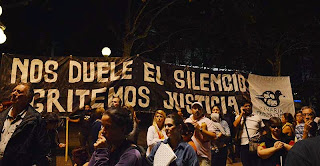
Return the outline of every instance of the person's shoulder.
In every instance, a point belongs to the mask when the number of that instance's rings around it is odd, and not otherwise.
[[[291,150],[298,153],[304,153],[309,152],[313,154],[320,154],[320,136],[316,136],[318,137],[309,138],[296,142],[294,146],[293,146]],[[320,156],[317,157],[320,158]]]
[[[199,122],[212,123],[213,121],[206,117],[202,117],[199,121]]]
[[[192,121],[191,117],[192,115],[184,121],[186,122],[184,123],[191,123]]]
[[[223,125],[227,124],[228,125],[227,121],[225,120],[221,120],[221,124],[225,124]]]
[[[298,164],[293,164],[296,162],[303,161],[303,164],[301,163],[299,163],[299,165],[300,166],[304,164],[305,165],[319,165],[320,153],[320,147],[319,149],[320,143],[320,136],[319,136],[312,138],[308,138],[304,140],[299,141],[296,143],[295,144],[288,153],[286,162],[290,164],[287,165],[298,165]]]
[[[150,127],[149,125],[148,131],[151,130],[149,131],[154,130],[155,130],[155,128],[152,124]]]
[[[257,115],[259,114],[252,113],[250,117],[249,115],[249,117],[257,119],[262,119],[261,116]]]
[[[125,152],[126,153],[130,155],[136,156],[137,157],[141,157],[141,154],[139,150],[135,147],[133,148],[129,148],[131,149]]]
[[[30,105],[29,104],[26,108],[27,110],[27,114],[31,115],[32,116],[37,118],[38,119],[42,119],[41,116],[41,115],[37,110],[36,112],[35,108]]]
[[[316,145],[317,145],[317,149],[320,145],[320,136],[315,136],[317,137],[309,138],[305,139],[301,141],[298,141],[297,144],[298,145],[300,146],[305,145],[309,147]],[[320,147],[319,150],[320,152]],[[314,148],[316,148],[315,146]],[[300,144],[302,145],[299,145]]]

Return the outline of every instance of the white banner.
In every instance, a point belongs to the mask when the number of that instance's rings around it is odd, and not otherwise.
[[[248,81],[249,85],[249,89],[251,100],[253,104],[253,112],[258,115],[264,119],[268,119],[271,117],[277,117],[281,118],[282,113],[291,113],[293,116],[295,111],[294,108],[294,104],[291,86],[290,80],[290,76],[284,77],[280,77],[262,76],[251,74],[249,74]]]

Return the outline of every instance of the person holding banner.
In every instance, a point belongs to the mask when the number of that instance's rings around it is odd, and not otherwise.
[[[195,129],[194,134],[192,138],[192,140],[195,144],[197,149],[197,153],[200,166],[210,166],[211,164],[211,154],[210,141],[216,139],[216,134],[214,133],[215,129],[214,128],[213,121],[212,121],[204,116],[203,107],[201,102],[194,102],[191,106],[192,115],[187,119],[186,118],[185,123],[191,123],[194,125]]]
[[[150,154],[151,150],[155,144],[156,145],[159,142],[167,138],[167,136],[165,132],[164,123],[166,117],[166,113],[162,110],[157,110],[154,116],[153,121],[153,122],[152,126],[149,127],[147,133],[147,144],[148,146],[146,154],[147,156]]]
[[[89,149],[91,137],[91,126],[95,120],[94,115],[93,117],[93,112],[90,105],[86,104],[84,107],[84,109],[81,109],[76,111],[70,115],[70,119],[68,116],[68,120],[71,122],[80,124],[80,132],[78,133],[79,135],[80,146],[85,147],[87,147],[89,151]]]
[[[48,157],[50,148],[50,144],[46,130],[46,125],[40,114],[29,104],[32,101],[34,92],[31,84],[21,83],[14,88],[11,94],[11,98],[12,106],[0,113],[0,127],[1,131],[0,144],[0,166],[26,166],[37,165],[41,166],[49,164]]]
[[[259,137],[261,134],[264,124],[260,116],[256,115],[252,113],[252,104],[250,101],[246,101],[242,103],[241,104],[241,114],[237,115],[233,124],[235,128],[240,127],[240,136],[241,140],[240,153],[241,163],[242,161],[243,166],[256,166],[257,162],[259,161],[259,157],[258,157],[256,152],[250,152],[249,149],[249,139],[250,139],[254,137]]]
[[[267,134],[261,137],[260,143],[257,149],[258,156],[261,158],[260,166],[284,166],[287,153],[292,147],[294,143],[294,140],[290,137],[283,133],[282,132],[282,123],[279,117],[271,117],[269,120],[269,126],[267,132]]]

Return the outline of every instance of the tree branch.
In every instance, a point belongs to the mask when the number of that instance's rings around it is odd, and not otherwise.
[[[141,55],[145,53],[153,51],[158,48],[162,45],[168,42],[169,42],[170,38],[175,35],[179,33],[185,31],[198,29],[196,28],[185,28],[187,29],[182,29],[170,34],[167,38],[167,40],[165,40],[158,44],[154,47],[150,49],[144,51],[140,53],[139,54]]]
[[[162,11],[177,1],[179,0],[173,0],[169,3],[168,3],[159,9],[150,20],[147,27],[146,27],[145,31],[141,34],[136,36],[135,39],[132,39],[135,41],[139,39],[145,38],[147,35],[153,24],[153,22]]]
[[[145,2],[141,9],[139,11],[136,17],[132,26],[133,27],[131,31],[128,33],[133,34],[136,29],[137,26],[138,28],[137,23],[145,9],[147,7],[151,0],[147,0],[149,1]]]
[[[131,22],[130,24],[131,16],[131,8],[132,0],[128,0],[127,11],[127,13],[125,21],[126,22],[125,26],[126,32],[129,32],[131,28]]]

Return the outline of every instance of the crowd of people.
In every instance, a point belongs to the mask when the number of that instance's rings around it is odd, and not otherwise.
[[[120,165],[125,166],[156,165],[161,162],[171,166],[175,165],[180,166],[225,166],[228,158],[234,159],[238,150],[243,166],[273,166],[320,165],[320,147],[319,125],[316,118],[316,113],[312,107],[304,106],[294,114],[286,113],[280,117],[272,117],[268,120],[263,120],[252,111],[252,103],[248,101],[241,102],[240,113],[236,115],[232,114],[233,111],[228,108],[227,114],[224,115],[222,109],[218,106],[213,106],[210,114],[206,113],[201,102],[192,103],[190,117],[187,113],[180,110],[171,112],[167,115],[165,110],[155,110],[152,123],[147,131],[146,143],[147,147],[145,148],[137,144],[140,120],[131,106],[124,106],[120,97],[113,97],[111,108],[100,108],[92,109],[90,105],[85,105],[83,109],[76,111],[65,119],[80,126],[79,135],[80,147],[72,150],[72,158],[75,165],[106,166]],[[33,97],[33,90],[30,84],[23,83],[16,86],[11,93],[10,106],[4,109],[0,104],[0,166],[55,165],[55,156],[58,149],[63,149],[66,145],[59,141],[57,130],[60,121],[57,113],[46,113],[40,114],[29,104]]]

